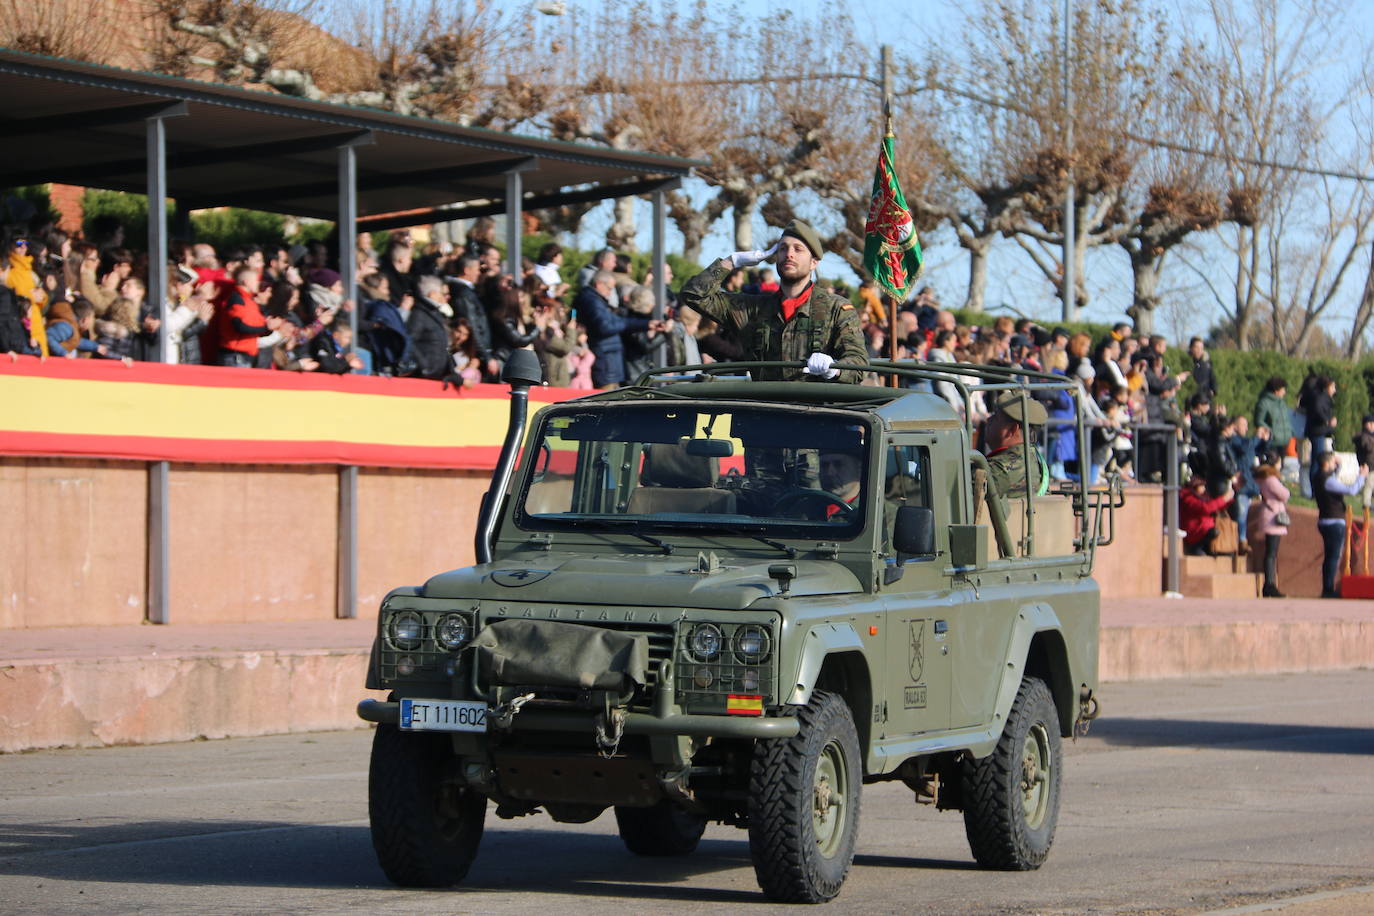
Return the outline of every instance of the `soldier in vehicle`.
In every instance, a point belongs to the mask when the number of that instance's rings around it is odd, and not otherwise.
[[[807,360],[806,368],[759,373],[759,380],[810,380],[829,379],[859,384],[864,376],[860,370],[834,370],[833,363],[866,364],[868,359],[859,316],[849,301],[818,287],[811,276],[823,253],[820,237],[812,227],[799,219],[788,223],[779,242],[768,250],[740,251],[715,262],[683,285],[678,301],[716,321],[743,346],[746,360]],[[777,266],[781,289],[773,292],[753,294],[725,292],[720,286],[736,268],[751,266],[771,259]]]
[[[825,519],[843,521],[851,514],[845,511],[846,507],[857,511],[861,488],[862,461],[859,455],[851,451],[836,451],[821,451],[819,462],[820,483],[822,489],[841,498],[844,504],[833,503],[825,508]]]
[[[806,458],[818,465],[818,479],[796,478],[788,488],[771,487],[766,491],[773,502],[771,514],[791,518],[802,518],[836,524],[849,522],[860,508],[861,485],[863,462],[861,454],[851,450],[833,449],[801,450],[797,458]]]
[[[1030,471],[1030,484],[1034,495],[1043,495],[1048,489],[1049,475],[1045,460],[1036,447],[1025,448],[1023,432],[1023,420],[1033,429],[1044,425],[1047,418],[1045,406],[1030,398],[1023,399],[1018,392],[1005,392],[994,401],[992,413],[984,427],[982,446],[989,465],[990,484],[1002,499],[1027,496],[1026,456],[1028,451],[1035,456],[1036,467]]]

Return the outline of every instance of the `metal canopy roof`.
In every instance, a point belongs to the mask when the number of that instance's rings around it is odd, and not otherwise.
[[[265,92],[0,50],[0,114],[6,139],[1,181],[8,186],[53,182],[145,193],[147,178],[146,118],[171,109],[179,116],[165,118],[168,195],[189,208],[236,206],[332,220],[338,216],[337,149],[353,144],[357,155],[357,213],[365,229],[367,216],[471,203],[448,218],[503,210],[509,171],[520,170],[526,207],[640,194],[689,175],[695,161],[564,143],[373,110],[303,100]],[[412,222],[438,221],[444,214],[417,214]]]

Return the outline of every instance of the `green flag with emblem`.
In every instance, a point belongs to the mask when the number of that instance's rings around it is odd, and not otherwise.
[[[865,227],[864,267],[873,277],[878,286],[900,302],[904,300],[921,268],[923,259],[920,243],[894,167],[894,136],[889,128],[883,139],[874,178],[870,208]]]

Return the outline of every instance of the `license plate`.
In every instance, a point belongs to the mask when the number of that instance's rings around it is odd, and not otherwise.
[[[408,698],[400,700],[400,728],[406,730],[486,732],[488,708],[484,702]]]

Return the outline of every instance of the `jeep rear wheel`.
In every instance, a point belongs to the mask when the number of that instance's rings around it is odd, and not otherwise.
[[[836,897],[852,864],[859,820],[862,773],[857,733],[849,707],[838,695],[815,690],[809,703],[796,712],[801,721],[799,734],[791,738],[757,742],[750,771],[749,833],[751,856],[760,886],[769,898],[783,902],[820,903]]]
[[[662,801],[651,807],[615,807],[615,814],[620,836],[629,851],[639,856],[681,856],[690,854],[695,850],[705,829],[707,820],[704,816],[690,812],[668,801]]]
[[[1039,678],[1024,678],[995,751],[982,760],[966,761],[961,775],[966,834],[975,859],[985,867],[1006,870],[1030,870],[1038,868],[1047,858],[1056,830],[1061,784],[1061,743],[1056,710],[1048,687]]]
[[[381,868],[394,884],[409,887],[446,887],[462,881],[475,857],[483,832],[487,798],[461,784],[454,769],[455,760],[446,736],[434,734],[403,734],[395,725],[381,724],[375,730],[369,773],[369,808],[372,842]]]

